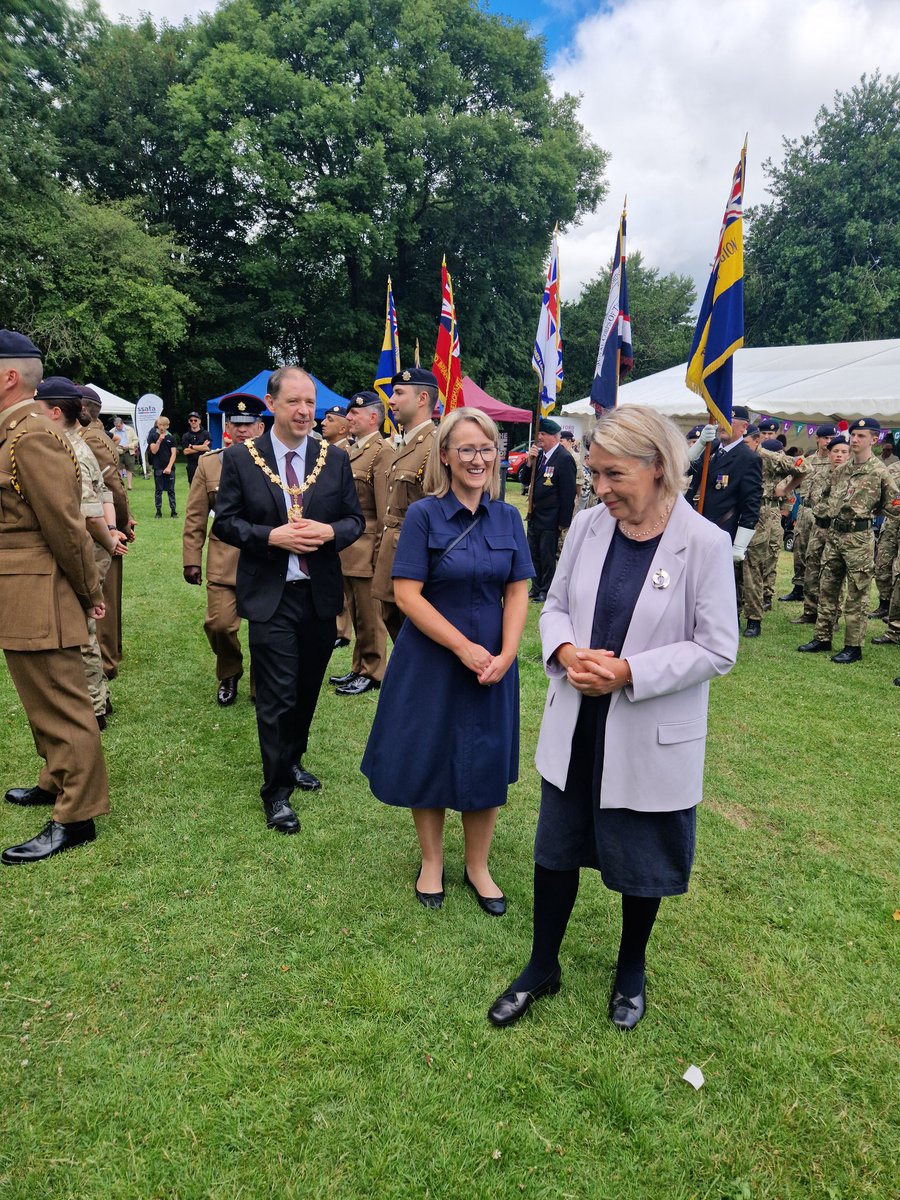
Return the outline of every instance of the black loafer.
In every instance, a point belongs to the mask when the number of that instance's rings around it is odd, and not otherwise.
[[[344,637],[336,637],[334,644],[334,649],[342,648],[350,645],[350,640]]]
[[[838,664],[848,664],[858,662],[862,660],[861,648],[856,646],[845,646],[841,651],[831,657],[831,661]]]
[[[52,805],[56,803],[57,795],[38,786],[24,788],[11,788],[5,794],[5,800],[10,803],[23,806]]]
[[[311,773],[306,771],[299,763],[292,768],[293,779],[296,787],[305,791],[310,791],[319,790],[322,786],[320,780]]]
[[[512,1024],[521,1019],[536,1000],[548,995],[555,995],[561,988],[561,969],[557,971],[536,988],[530,991],[518,991],[509,989],[500,995],[488,1011],[488,1019],[492,1024],[502,1027]]]
[[[814,638],[811,641],[802,645],[797,648],[800,652],[816,653],[830,651],[832,650],[832,644],[831,640],[824,641]]]
[[[379,682],[363,675],[358,675],[353,680],[342,686],[336,688],[336,695],[358,695],[373,690],[378,690],[381,686]]]
[[[441,909],[445,898],[444,884],[445,876],[443,869],[441,881],[442,885],[442,890],[436,893],[429,893],[421,892],[418,888],[418,882],[421,871],[421,865],[417,874],[414,887],[416,899],[422,906],[432,909]]]
[[[757,620],[752,620],[748,619],[746,625],[743,636],[747,638],[758,638],[761,634],[761,622]]]
[[[464,867],[464,882],[474,893],[479,905],[484,912],[492,916],[501,916],[505,914],[507,910],[507,902],[505,896],[495,897],[486,897],[479,893],[470,879],[466,870]]]
[[[342,675],[330,675],[328,681],[330,685],[337,686],[344,686],[350,683],[358,677],[352,670]]]
[[[264,801],[264,808],[267,820],[266,821],[268,827],[284,834],[294,834],[299,832],[300,826],[295,813],[288,802],[280,798],[272,801]]]
[[[226,707],[234,704],[237,696],[238,684],[238,676],[223,678],[219,683],[217,690],[216,699],[219,706]]]
[[[629,998],[614,988],[609,1004],[609,1019],[618,1028],[625,1031],[633,1029],[643,1016],[645,1011],[645,994],[643,989],[638,996]]]
[[[94,840],[96,836],[94,821],[90,819],[84,821],[62,824],[51,820],[40,833],[27,842],[6,849],[0,857],[5,865],[19,865],[43,860],[83,844]]]

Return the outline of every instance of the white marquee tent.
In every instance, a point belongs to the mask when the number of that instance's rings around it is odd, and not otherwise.
[[[900,338],[875,341],[782,347],[740,349],[734,357],[733,403],[746,405],[754,413],[799,422],[817,423],[841,417],[873,416],[884,426],[900,424]],[[686,363],[621,386],[618,404],[645,404],[673,418],[702,419],[706,411],[702,399],[685,387]],[[562,407],[562,414],[593,416],[589,398]]]
[[[120,415],[128,420],[133,426],[136,405],[104,389],[95,383],[86,384],[98,393],[102,402],[101,409],[101,415]]]

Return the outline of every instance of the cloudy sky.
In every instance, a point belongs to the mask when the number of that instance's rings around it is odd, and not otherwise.
[[[611,153],[608,199],[580,225],[566,232],[559,243],[563,297],[570,298],[611,259],[623,197],[628,195],[628,247],[641,250],[646,264],[690,275],[703,293],[731,180],[745,133],[749,135],[745,202],[749,205],[766,199],[763,160],[781,157],[781,139],[810,133],[817,109],[832,102],[834,91],[850,89],[863,73],[896,71],[900,65],[900,4],[895,0],[639,0],[488,0],[491,9],[525,21],[546,39],[554,90],[582,94],[581,119],[595,141]],[[133,17],[142,12],[173,22],[214,7],[214,0],[101,0],[110,17]],[[548,239],[554,216],[548,213]]]

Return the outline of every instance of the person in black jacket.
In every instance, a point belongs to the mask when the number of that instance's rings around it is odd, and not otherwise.
[[[537,603],[545,600],[554,575],[561,532],[568,529],[573,517],[577,490],[577,465],[572,454],[560,446],[561,427],[553,420],[545,418],[540,421],[537,441],[538,449],[532,448],[520,471],[520,478],[529,483],[528,515],[528,542],[536,572],[529,597]]]
[[[362,535],[364,528],[347,452],[309,436],[315,417],[315,382],[302,368],[288,364],[272,373],[265,401],[275,416],[272,431],[225,451],[213,530],[216,537],[241,549],[235,586],[238,613],[248,620],[249,642],[256,684],[256,711],[263,770],[262,798],[268,826],[286,834],[298,832],[299,824],[289,801],[294,787],[312,791],[322,785],[302,764],[319,692],[334,644],[336,621],[344,602],[339,552]]]

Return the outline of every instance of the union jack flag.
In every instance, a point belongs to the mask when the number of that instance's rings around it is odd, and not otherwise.
[[[439,388],[439,406],[441,418],[464,404],[462,384],[459,335],[451,280],[444,257],[442,263],[442,295],[441,314],[435,353],[432,369],[438,380]]]
[[[562,346],[560,325],[559,262],[557,229],[554,229],[550,259],[532,357],[532,366],[539,378],[541,416],[548,416],[555,406],[557,393],[561,390],[563,379]]]

